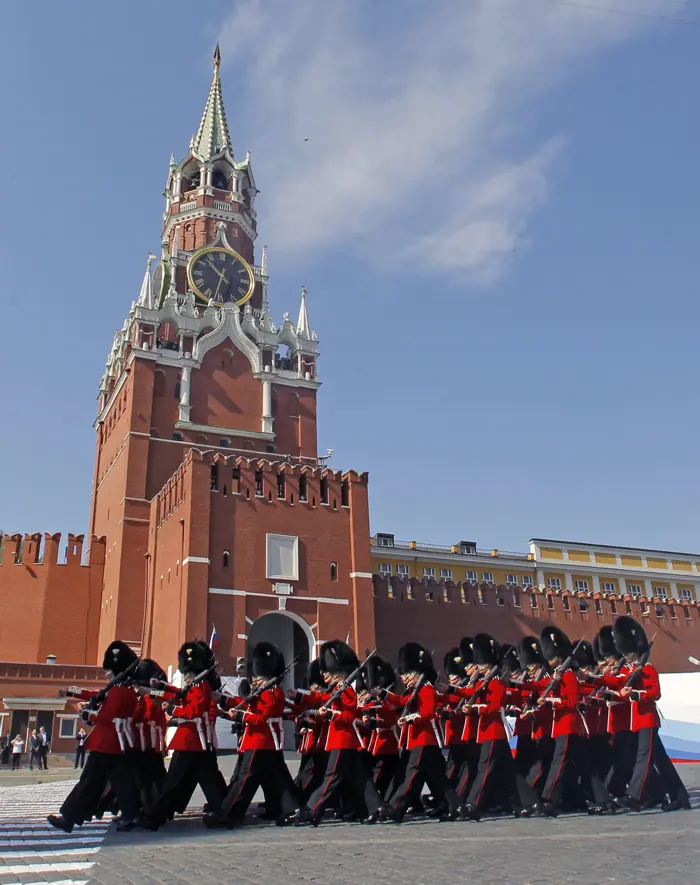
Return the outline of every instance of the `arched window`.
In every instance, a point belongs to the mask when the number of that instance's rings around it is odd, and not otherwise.
[[[164,395],[165,391],[165,376],[163,372],[157,369],[155,373],[154,384],[154,396],[160,396]]]
[[[180,432],[175,431],[172,435],[173,440],[180,441],[184,441],[184,435]]]
[[[212,186],[217,189],[224,190],[228,189],[228,178],[224,170],[219,169],[215,169],[212,174]]]
[[[181,376],[178,375],[174,388],[174,397],[179,400],[181,396]]]
[[[152,427],[151,429],[150,427],[150,436],[153,437],[159,437],[159,432],[157,428]]]
[[[227,550],[223,552],[223,566],[224,568],[228,568],[229,564],[230,553]]]
[[[221,438],[219,441],[219,446],[225,448],[230,447],[231,443],[230,439],[225,438]]]
[[[338,579],[337,562],[330,562],[330,577],[331,581],[337,581]]]

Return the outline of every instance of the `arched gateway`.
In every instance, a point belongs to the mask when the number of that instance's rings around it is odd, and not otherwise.
[[[252,650],[258,642],[265,641],[275,644],[281,651],[287,664],[297,657],[297,662],[285,678],[283,687],[287,688],[301,685],[309,662],[315,655],[315,638],[309,626],[303,618],[291,612],[281,611],[263,614],[249,628],[247,642],[246,670],[249,677],[251,673]]]

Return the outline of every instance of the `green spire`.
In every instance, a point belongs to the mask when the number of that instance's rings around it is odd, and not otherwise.
[[[219,72],[221,57],[218,43],[213,57],[214,67],[214,73],[207,101],[201,120],[198,131],[191,144],[192,149],[199,158],[207,161],[227,147],[232,154],[232,146],[223,102]]]

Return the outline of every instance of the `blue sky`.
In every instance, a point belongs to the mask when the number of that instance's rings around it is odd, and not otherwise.
[[[92,477],[96,394],[112,338],[137,295],[147,253],[157,249],[169,152],[183,156],[207,98],[213,45],[221,40],[223,90],[236,154],[250,149],[259,189],[259,245],[268,244],[273,312],[297,314],[300,285],[308,286],[310,319],[322,343],[319,448],[334,448],[333,464],[370,472],[372,529],[435,543],[475,540],[481,545],[521,551],[532,536],[688,550],[699,550],[697,393],[699,168],[700,123],[694,110],[700,73],[700,27],[667,19],[700,20],[699,0],[465,0],[247,2],[210,2],[198,13],[190,3],[88,4],[8,0],[3,7],[5,33],[12,35],[0,57],[4,126],[0,146],[4,210],[0,254],[3,325],[0,445],[1,531],[85,531]]]

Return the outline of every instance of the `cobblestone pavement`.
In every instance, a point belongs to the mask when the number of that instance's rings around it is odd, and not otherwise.
[[[36,787],[19,787],[0,791],[0,885],[32,885],[47,882],[63,885],[92,882],[102,885],[174,885],[196,881],[226,883],[311,883],[332,885],[438,885],[471,880],[483,885],[600,885],[604,883],[646,885],[696,885],[700,880],[700,855],[697,812],[621,814],[613,818],[590,818],[584,815],[567,816],[554,820],[493,819],[475,823],[442,824],[425,821],[408,821],[401,826],[324,823],[317,829],[283,829],[251,819],[249,825],[233,832],[205,831],[196,810],[176,820],[157,833],[119,834],[105,824],[92,824],[68,835],[49,829],[42,817],[57,806],[71,785],[58,783]],[[680,772],[692,791],[693,805],[700,805],[700,766],[683,766]]]

